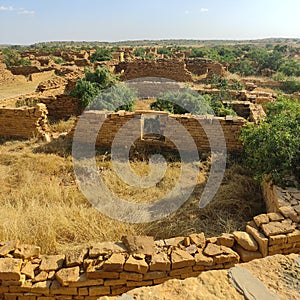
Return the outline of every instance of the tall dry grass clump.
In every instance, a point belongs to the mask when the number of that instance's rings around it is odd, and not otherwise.
[[[150,234],[157,238],[165,238],[184,235],[194,232],[204,231],[207,236],[214,236],[221,233],[241,229],[250,218],[263,211],[262,199],[259,187],[240,166],[234,165],[227,170],[222,186],[213,202],[200,211],[198,204],[209,171],[209,161],[200,162],[200,170],[197,187],[187,202],[175,213],[159,221],[146,224],[133,225],[114,220],[96,210],[85,198],[77,187],[73,171],[72,158],[62,149],[58,149],[58,153],[63,152],[65,156],[37,151],[37,149],[44,149],[45,144],[38,142],[7,141],[0,143],[0,240],[12,240],[17,239],[24,243],[40,245],[44,253],[53,253],[64,252],[83,244],[88,245],[93,242],[109,240],[119,240],[124,235],[128,234],[139,235]],[[175,161],[168,163],[165,177],[153,187],[146,189],[132,188],[123,183],[113,170],[109,156],[97,156],[97,165],[99,169],[99,175],[113,192],[124,199],[134,202],[150,202],[161,198],[173,188],[180,173],[181,164]],[[133,170],[140,175],[148,175],[149,167],[146,161],[133,161],[131,165]]]

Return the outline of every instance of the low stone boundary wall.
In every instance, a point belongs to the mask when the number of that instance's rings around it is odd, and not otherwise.
[[[241,129],[246,124],[246,120],[242,118],[228,116],[225,118],[216,117],[212,116],[174,115],[165,112],[147,111],[138,111],[130,113],[122,111],[117,113],[112,113],[100,111],[86,111],[83,119],[84,122],[80,133],[78,130],[79,136],[77,142],[90,143],[94,142],[92,137],[95,130],[98,130],[95,125],[101,117],[103,124],[97,136],[96,146],[103,148],[110,149],[116,135],[120,130],[128,121],[132,121],[130,126],[130,130],[127,130],[123,140],[127,139],[131,137],[135,137],[136,141],[134,146],[138,147],[143,145],[160,147],[160,149],[172,150],[176,150],[176,147],[172,141],[181,136],[182,141],[186,141],[182,150],[188,152],[193,150],[191,146],[185,130],[192,136],[199,151],[209,151],[211,148],[208,138],[203,128],[202,124],[209,124],[209,133],[214,141],[219,141],[221,138],[220,132],[216,131],[218,122],[222,127],[228,151],[241,151],[242,145],[239,139]],[[155,139],[144,138],[143,133],[146,120],[149,116],[153,116],[153,122],[157,116],[160,120],[159,124],[162,137],[164,135],[164,131],[168,126],[170,120],[174,120],[185,127],[169,130],[169,135],[168,139],[162,141]],[[69,138],[73,138],[73,132],[70,133]]]
[[[41,255],[39,246],[23,245],[16,241],[0,243],[0,299],[11,300],[51,300],[60,299],[95,300],[104,295],[119,295],[137,287],[156,285],[173,278],[181,279],[198,276],[202,271],[220,269],[228,269],[240,262],[245,262],[279,253],[287,254],[300,252],[300,212],[292,209],[281,208],[279,213],[269,213],[256,216],[246,225],[246,232],[240,231],[211,238],[205,238],[204,233],[192,234],[187,237],[179,237],[156,241],[151,237],[137,237],[129,236],[123,237],[122,241],[97,243],[86,249],[86,248],[62,255]]]
[[[22,138],[31,138],[35,136],[40,136],[45,137],[48,132],[49,132],[46,106],[43,104],[38,104],[34,107],[8,108],[0,108],[0,136],[7,138],[11,137]]]

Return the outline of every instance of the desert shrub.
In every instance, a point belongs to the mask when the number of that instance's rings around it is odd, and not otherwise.
[[[279,71],[286,75],[287,76],[296,76],[296,77],[300,76],[300,62],[294,59],[289,59],[291,60],[287,60],[279,67]]]
[[[60,57],[52,57],[52,61],[53,59],[54,63],[59,64],[62,64],[67,62],[62,58]]]
[[[230,69],[230,72],[236,73],[242,76],[248,76],[255,75],[256,73],[256,69],[249,60],[242,60],[238,62],[234,67]]]
[[[15,51],[17,50],[8,49],[4,49],[2,52],[3,54],[4,62],[8,67],[15,66],[29,66],[31,65],[31,61],[29,59],[25,59],[20,56],[19,52]]]
[[[136,92],[132,89],[128,88],[127,86],[122,84],[118,84],[113,86],[110,88],[102,92],[95,98],[93,100],[90,104],[89,108],[95,110],[105,110],[114,111],[119,109],[129,111],[133,111],[135,100],[137,97]]]
[[[286,93],[291,94],[296,92],[300,92],[300,81],[295,79],[289,79],[282,83],[281,89]]]
[[[160,47],[162,48],[158,48],[157,52],[158,54],[162,54],[166,55],[170,57],[172,54],[171,50],[169,50],[169,49],[165,47]]]
[[[20,99],[16,101],[15,106],[17,107],[21,107],[25,106],[32,107],[36,106],[36,104],[40,103],[40,100],[38,99],[30,98],[28,99]]]
[[[261,180],[266,175],[270,175],[273,180],[278,184],[285,185],[289,183],[286,180],[287,176],[295,175],[300,180],[300,150],[299,146],[300,142],[300,100],[293,100],[280,96],[277,101],[268,105],[267,115],[265,120],[258,125],[250,124],[242,130],[241,138],[244,148],[244,162],[249,169],[252,170],[256,178]]]
[[[95,53],[90,57],[91,62],[104,61],[108,61],[112,59],[111,51],[110,49],[102,48],[98,48]]]
[[[143,48],[136,48],[134,52],[134,55],[137,57],[144,57],[145,53],[145,49]]]
[[[202,96],[196,92],[187,88],[181,92],[169,92],[162,94],[158,97],[156,101],[151,104],[151,109],[162,111],[167,111],[171,113],[178,114],[182,114],[189,113],[202,115],[201,114],[213,113],[206,98]]]
[[[272,77],[273,80],[278,81],[285,81],[287,80],[287,76],[283,73],[278,71],[278,72],[275,73]]]
[[[125,86],[116,85],[118,81],[117,77],[110,73],[108,69],[104,67],[102,67],[93,72],[86,69],[85,78],[78,80],[75,87],[71,92],[71,96],[78,98],[80,108],[96,109],[103,110],[101,109],[114,110],[117,108],[130,111],[133,108],[136,96],[134,92]],[[119,104],[126,102],[126,104],[122,106]]]

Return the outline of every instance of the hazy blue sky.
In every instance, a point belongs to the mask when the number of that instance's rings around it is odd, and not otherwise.
[[[197,39],[247,39],[271,37],[295,37],[300,38],[300,0],[175,0],[152,0],[148,1],[134,0],[28,0],[0,0],[0,43],[27,44],[41,41],[64,40],[85,40],[114,41],[134,39],[172,39],[176,38]]]

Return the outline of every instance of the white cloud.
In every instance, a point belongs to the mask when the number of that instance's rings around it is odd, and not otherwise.
[[[10,6],[6,7],[4,6],[0,6],[0,11],[12,11],[16,10],[14,7]]]
[[[26,10],[22,9],[23,10],[18,10],[17,14],[18,13],[20,15],[34,15],[35,13],[35,11]]]
[[[202,12],[208,12],[210,10],[207,8],[201,8],[200,11],[200,12],[204,13]]]
[[[36,12],[32,10],[28,10],[23,8],[17,8],[10,6],[0,6],[0,12],[3,11],[15,11],[17,14],[22,15],[34,15],[35,13]]]

